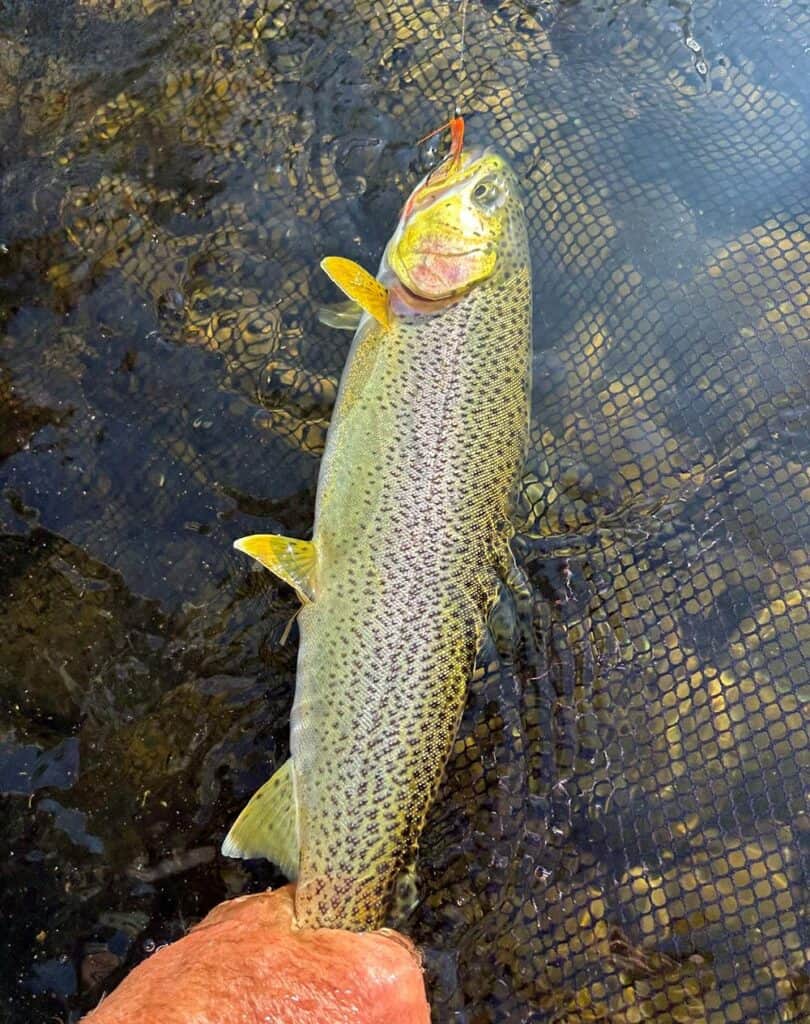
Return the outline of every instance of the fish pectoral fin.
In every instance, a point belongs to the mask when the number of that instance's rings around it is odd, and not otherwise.
[[[271,861],[292,881],[297,877],[299,850],[297,821],[292,776],[292,760],[288,759],[254,795],[242,811],[223,842],[221,851],[224,856],[247,859],[263,857]]]
[[[334,329],[355,331],[358,327],[363,314],[363,310],[359,303],[350,299],[343,302],[332,303],[321,306],[318,311],[318,319],[321,323]]]
[[[320,266],[331,280],[344,292],[348,298],[354,301],[383,327],[387,329],[390,325],[390,313],[387,289],[371,274],[354,261],[340,257],[326,257],[321,262]]]
[[[234,542],[235,549],[251,556],[281,579],[296,589],[302,601],[307,602],[314,600],[314,578],[316,559],[316,548],[313,542],[290,538],[279,535],[263,535],[259,534],[241,538]]]

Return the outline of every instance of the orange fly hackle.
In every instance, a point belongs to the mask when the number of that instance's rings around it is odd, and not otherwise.
[[[417,145],[420,145],[449,128],[451,133],[451,144],[449,153],[440,166],[447,165],[446,169],[448,172],[456,170],[460,164],[464,138],[464,118],[460,116],[455,116],[447,122],[430,132],[418,141]]]

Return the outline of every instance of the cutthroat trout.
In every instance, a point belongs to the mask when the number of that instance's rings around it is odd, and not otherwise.
[[[530,377],[531,277],[527,235],[517,182],[505,159],[490,150],[464,150],[459,119],[450,156],[414,188],[374,277],[349,260],[325,259],[324,269],[363,310],[341,382],[320,470],[312,542],[258,534],[235,543],[297,589],[302,602],[297,680],[291,727],[291,757],[247,804],[222,846],[226,856],[268,857],[298,881],[295,904],[298,926],[373,929],[383,924],[397,875],[412,856],[455,738],[474,661],[502,574],[510,568],[510,504],[527,445]]]

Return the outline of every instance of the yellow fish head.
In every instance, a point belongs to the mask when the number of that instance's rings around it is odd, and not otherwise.
[[[402,286],[419,299],[433,301],[449,299],[467,292],[472,286],[492,276],[498,266],[500,251],[508,244],[509,226],[518,200],[517,182],[506,161],[494,151],[468,150],[448,159],[417,186],[404,207],[397,229],[388,246],[385,261]]]

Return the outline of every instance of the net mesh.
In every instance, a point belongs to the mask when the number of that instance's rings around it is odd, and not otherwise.
[[[522,178],[529,217],[536,291],[533,442],[521,499],[517,556],[529,586],[500,600],[473,679],[461,733],[419,850],[417,905],[403,925],[425,949],[435,1019],[483,1022],[810,1021],[806,959],[808,611],[808,341],[810,241],[806,55],[810,10],[805,2],[470,3],[463,76],[458,73],[459,4],[230,2],[170,5],[153,0],[30,6],[4,13],[0,108],[8,145],[3,368],[2,510],[8,653],[1,683],[10,705],[7,764],[27,766],[6,831],[15,851],[4,896],[18,976],[29,992],[25,1016],[95,1003],[101,984],[144,954],[144,938],[172,936],[215,899],[250,884],[242,866],[220,865],[212,847],[243,800],[284,758],[295,649],[280,643],[295,599],[230,555],[232,538],[261,530],[306,536],[325,429],[349,338],[317,324],[316,307],[330,294],[317,260],[334,252],[373,267],[415,174],[413,141],[446,119],[459,92],[470,140],[496,143]],[[68,953],[77,981],[60,990],[52,970]]]

